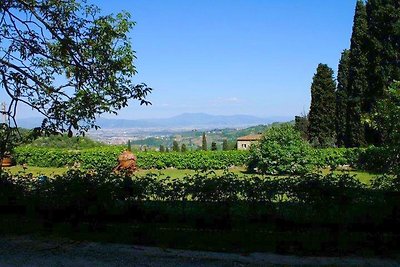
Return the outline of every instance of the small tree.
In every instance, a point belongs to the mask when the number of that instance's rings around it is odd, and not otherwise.
[[[130,151],[132,151],[131,145],[131,141],[129,139],[127,145],[127,150]]]
[[[162,144],[161,146],[160,144],[159,151],[163,153],[164,151],[165,153],[165,148]]]
[[[181,147],[181,152],[185,153],[186,151],[187,153],[187,148],[185,144],[182,144]]]
[[[167,152],[167,153],[171,151],[168,149],[170,148],[166,147],[165,152]]]
[[[216,142],[212,142],[211,146],[211,150],[214,151],[218,150],[217,149],[217,145]]]
[[[205,132],[203,132],[202,139],[202,150],[207,151],[207,141]]]
[[[177,152],[181,151],[180,150],[178,142],[175,140],[174,139],[173,144],[172,151]]]
[[[224,138],[222,146],[222,150],[225,151],[229,150],[228,143],[229,142],[225,139]]]
[[[313,161],[312,156],[312,149],[306,141],[302,139],[299,132],[295,130],[293,126],[286,124],[268,129],[259,143],[252,146],[250,150],[250,158],[248,166],[249,171],[253,171],[255,169],[264,174],[302,174],[311,170]]]

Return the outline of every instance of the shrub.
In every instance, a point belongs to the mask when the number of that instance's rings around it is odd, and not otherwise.
[[[360,153],[362,153],[363,149],[357,148],[327,148],[323,149],[315,149],[314,152],[315,161],[318,167],[327,167],[336,168],[339,166],[348,165],[352,167],[357,167],[359,162]]]
[[[312,149],[308,143],[302,139],[299,132],[294,129],[291,125],[286,124],[276,127],[270,128],[264,135],[259,144],[252,146],[250,153],[250,158],[248,166],[250,172],[255,168],[260,172],[264,174],[300,174],[308,172],[312,169],[314,164],[312,154]]]

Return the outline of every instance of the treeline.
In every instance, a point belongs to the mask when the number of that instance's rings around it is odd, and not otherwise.
[[[200,151],[206,151],[210,149],[212,151],[222,150],[225,151],[232,150],[236,150],[236,142],[232,143],[232,142],[229,143],[227,139],[225,139],[219,144],[218,145],[216,141],[212,141],[210,147],[208,146],[207,137],[205,132],[203,132],[202,137],[202,145],[197,147],[195,150]],[[160,145],[158,151],[161,152],[183,152],[192,151],[193,149],[193,145],[187,146],[187,144],[183,143],[180,145],[177,140],[173,140],[172,147],[169,147],[164,145]]]
[[[398,0],[370,0],[366,2],[358,0],[356,6],[350,48],[343,51],[338,68],[337,85],[334,76],[333,70],[325,64],[319,64],[311,86],[311,93],[312,97],[309,115],[296,117],[296,126],[311,143],[317,147],[343,146],[350,147],[362,147],[370,145],[381,145],[385,142],[386,130],[382,127],[372,127],[369,118],[380,112],[378,104],[388,98],[389,89],[395,82],[400,80],[400,6]]]

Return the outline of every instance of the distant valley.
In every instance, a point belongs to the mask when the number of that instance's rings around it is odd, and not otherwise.
[[[101,129],[89,131],[88,136],[95,140],[110,144],[124,144],[130,139],[133,145],[149,147],[156,147],[163,145],[167,147],[171,146],[174,140],[184,143],[188,146],[194,148],[201,144],[201,136],[203,132],[207,133],[209,143],[216,142],[220,145],[225,138],[233,145],[237,137],[244,135],[262,132],[273,123],[284,122],[294,119],[290,117],[275,117],[263,118],[247,115],[233,115],[229,116],[213,115],[202,113],[185,113],[180,115],[169,118],[144,120],[112,119],[99,118],[98,123]],[[20,127],[27,128],[31,128],[38,127],[41,123],[41,118],[31,118],[29,119],[22,119],[18,121]]]

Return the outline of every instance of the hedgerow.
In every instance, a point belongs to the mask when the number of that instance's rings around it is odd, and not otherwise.
[[[47,148],[43,148],[28,146],[22,146],[15,149],[15,159],[18,164],[26,163],[31,166],[46,167],[54,167],[71,166],[75,163],[79,163],[83,169],[102,169],[109,170],[116,166],[118,155],[124,150],[124,146],[107,146],[89,149],[75,150]],[[140,169],[150,169],[154,168],[159,169],[169,168],[186,169],[224,169],[233,166],[242,166],[247,164],[249,152],[245,151],[195,151],[186,153],[172,152],[168,153],[152,152],[135,152],[138,160],[137,164]]]

